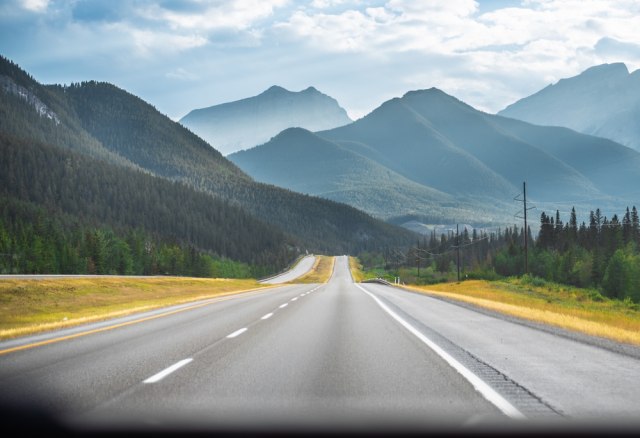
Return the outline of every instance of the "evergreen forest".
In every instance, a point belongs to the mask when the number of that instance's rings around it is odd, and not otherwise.
[[[529,227],[526,236],[526,253],[524,228],[515,226],[491,232],[463,229],[459,233],[451,232],[438,236],[433,232],[417,242],[407,251],[390,248],[378,253],[362,252],[360,259],[366,269],[383,268],[392,273],[397,274],[400,268],[412,268],[414,282],[425,284],[439,281],[456,280],[459,266],[461,280],[475,278],[493,279],[527,274],[547,280],[579,287],[597,289],[606,297],[640,303],[640,222],[636,206],[619,215],[615,214],[609,219],[598,209],[591,211],[588,221],[579,223],[574,208],[564,221],[558,210],[554,215],[540,214],[540,233],[534,238]]]

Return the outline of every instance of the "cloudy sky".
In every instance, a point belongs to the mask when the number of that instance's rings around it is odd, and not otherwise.
[[[337,99],[353,118],[361,117],[389,98],[403,95],[408,90],[437,87],[478,108],[493,113],[510,103],[564,77],[576,75],[590,66],[607,62],[625,62],[630,70],[640,69],[640,0],[378,0],[237,0],[0,0],[0,53],[16,62],[42,83],[67,83],[93,79],[111,82],[147,100],[175,120],[193,109],[256,95],[275,83],[296,92],[311,85]]]

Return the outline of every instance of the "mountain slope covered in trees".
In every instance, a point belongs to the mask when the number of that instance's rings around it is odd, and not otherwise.
[[[414,182],[377,162],[343,146],[320,137],[302,128],[291,128],[282,132],[264,145],[232,154],[228,158],[257,180],[273,184],[303,193],[307,193],[346,203],[384,219],[397,215],[399,211],[406,211],[408,205],[416,213],[426,215],[446,215],[444,210],[448,205],[451,210],[446,212],[453,221],[453,205],[457,204],[453,196]],[[471,215],[470,208],[461,214]]]
[[[90,82],[68,86],[42,86],[14,64],[3,58],[0,63],[3,81],[0,106],[0,138],[2,142],[2,164],[8,166],[2,180],[2,195],[13,210],[5,210],[5,226],[27,230],[26,224],[14,223],[20,209],[46,211],[56,222],[94,229],[114,229],[121,237],[137,229],[157,242],[177,243],[185,252],[188,248],[218,257],[227,257],[272,270],[279,269],[304,249],[333,253],[355,251],[360,248],[398,241],[408,242],[413,239],[411,233],[378,221],[351,207],[255,182],[205,142],[140,99],[110,84]]]
[[[495,116],[480,112],[437,89],[408,92],[402,98],[389,101],[369,115],[350,125],[318,134],[338,142],[353,141],[366,144],[389,164],[412,179],[447,193],[506,200],[519,190],[521,183],[526,180],[536,191],[537,198],[549,201],[593,197],[601,194],[594,184],[567,163],[542,149],[538,145],[527,142],[495,123]]]
[[[114,152],[158,176],[178,180],[239,205],[260,219],[285,230],[300,240],[309,250],[333,253],[355,251],[365,247],[384,244],[397,239],[407,242],[412,240],[411,234],[393,226],[380,222],[353,208],[339,203],[304,195],[273,186],[255,182],[202,140],[182,126],[156,111],[152,106],[138,98],[112,85],[104,83],[89,82],[63,89],[73,107],[83,114],[81,121],[83,127],[96,138],[110,151]]]
[[[24,250],[38,251],[29,244],[36,244],[27,236],[18,236],[29,227],[25,222],[34,206],[40,206],[49,216],[58,216],[58,236],[80,226],[91,228],[107,227],[123,237],[136,229],[149,236],[148,242],[166,242],[195,251],[240,261],[259,268],[257,272],[269,272],[285,266],[295,254],[293,247],[295,241],[274,227],[259,221],[241,209],[201,192],[196,191],[182,183],[168,181],[146,173],[98,160],[55,146],[0,135],[0,185],[7,209],[0,218],[0,227],[11,230],[15,239],[3,252],[17,255],[16,262],[20,262]],[[48,232],[40,236],[43,245],[56,243]],[[97,273],[102,264],[95,258],[91,263],[96,264]]]

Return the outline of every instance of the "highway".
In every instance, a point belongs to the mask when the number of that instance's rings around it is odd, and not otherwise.
[[[337,258],[333,275],[328,284],[288,285],[209,302],[117,328],[56,342],[56,334],[45,335],[52,343],[0,355],[0,406],[26,406],[47,412],[62,423],[77,428],[212,428],[216,430],[385,430],[449,428],[464,430],[485,425],[519,427],[523,424],[563,424],[568,421],[598,421],[637,426],[640,413],[640,359],[618,353],[433,298],[381,285],[352,283],[346,256]],[[0,344],[0,349],[32,342],[31,338]]]
[[[280,284],[292,281],[302,276],[308,272],[312,269],[316,259],[316,257],[312,255],[308,255],[303,258],[294,266],[289,270],[283,273],[273,277],[267,279],[262,281],[262,283],[267,284]]]

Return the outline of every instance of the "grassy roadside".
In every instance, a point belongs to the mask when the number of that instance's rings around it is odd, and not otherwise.
[[[29,279],[12,279],[0,280],[0,340],[50,330],[63,328],[186,302],[228,295],[244,291],[270,287],[252,280],[164,277],[137,278],[119,277],[107,277],[105,278],[61,278],[37,280]]]
[[[363,269],[362,265],[356,257],[349,256],[349,266],[352,277],[355,282],[358,283],[362,281],[366,278],[364,273],[362,269]]]
[[[513,278],[492,281],[482,280],[471,280],[458,283],[451,282],[422,286],[408,285],[406,288],[429,295],[439,296],[475,305],[505,314],[570,330],[634,345],[640,345],[640,306],[627,301],[611,300],[601,296],[597,291],[562,285],[530,277],[524,277],[519,279]],[[362,267],[356,258],[349,262],[355,282],[373,275],[362,271]]]
[[[289,283],[300,283],[304,284],[315,283],[327,283],[333,272],[335,257],[329,256],[316,255],[316,260],[311,270],[306,274]]]
[[[634,304],[604,298],[594,291],[540,281],[532,281],[526,278],[491,281],[474,280],[457,283],[448,283],[426,286],[406,286],[410,289],[429,295],[440,296],[472,304],[505,314],[570,330],[635,345],[640,345],[640,312]]]

